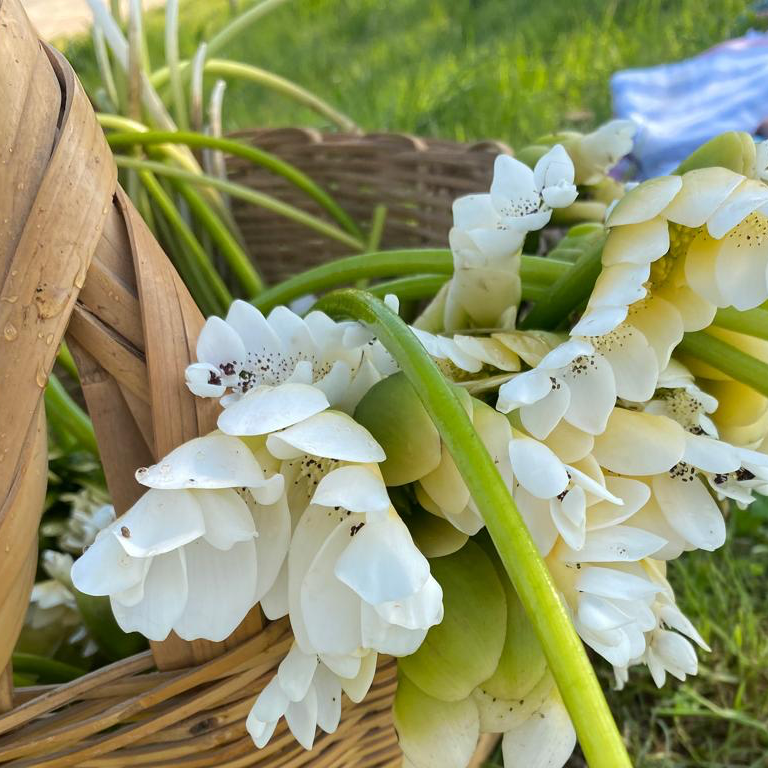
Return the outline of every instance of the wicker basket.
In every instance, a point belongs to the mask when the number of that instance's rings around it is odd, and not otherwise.
[[[215,407],[191,396],[181,382],[203,320],[186,289],[117,182],[115,166],[89,103],[66,60],[38,40],[18,0],[0,0],[0,220],[3,224],[0,251],[0,634],[0,766],[160,767],[311,766],[350,768],[401,765],[390,709],[396,685],[396,668],[392,659],[382,659],[371,692],[361,705],[346,703],[337,733],[318,737],[313,750],[305,753],[282,724],[266,749],[256,751],[245,729],[245,715],[291,645],[290,628],[285,620],[266,625],[256,608],[225,643],[185,642],[174,636],[147,651],[60,686],[35,686],[13,690],[9,659],[26,611],[37,562],[37,531],[47,480],[47,443],[42,393],[64,334],[76,359],[115,508],[124,512],[142,492],[133,478],[133,468],[152,463],[181,442],[209,431],[215,423]],[[450,222],[450,201],[458,194],[487,187],[495,145],[462,146],[398,136],[323,137],[305,130],[257,132],[252,139],[306,170],[365,225],[376,202],[390,206],[383,244],[403,246],[444,244]],[[339,253],[336,245],[265,213],[238,207],[235,212],[251,247],[272,280]],[[312,210],[305,200],[274,178],[233,161],[233,176]],[[478,749],[478,761],[487,754],[488,742]]]

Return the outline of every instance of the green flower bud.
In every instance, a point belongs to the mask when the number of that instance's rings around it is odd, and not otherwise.
[[[744,132],[729,131],[714,138],[704,144],[696,150],[676,169],[675,174],[682,174],[691,170],[710,167],[723,167],[740,174],[750,176],[754,173],[756,154],[755,143],[750,135]]]

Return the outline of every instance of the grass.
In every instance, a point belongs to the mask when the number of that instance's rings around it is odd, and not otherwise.
[[[267,17],[221,56],[266,67],[311,89],[370,131],[400,131],[471,141],[494,137],[519,147],[543,133],[566,127],[588,129],[611,116],[609,76],[619,68],[651,65],[690,56],[744,30],[754,21],[744,0],[496,0],[296,0]],[[659,692],[643,669],[634,669],[627,690],[611,694],[610,703],[623,728],[638,768],[768,768],[768,505],[731,516],[729,542],[718,553],[689,553],[669,570],[680,604],[712,646],[712,654],[701,654],[700,675],[682,684],[672,681]],[[322,118],[265,90],[232,82],[224,100],[224,118],[227,129],[296,124],[326,127]],[[200,41],[222,26],[233,5],[227,0],[188,1],[182,7],[181,55],[190,57]],[[88,86],[98,79],[88,41],[74,41],[65,51]],[[149,47],[157,67],[162,63],[162,13],[151,13],[147,20]],[[606,686],[611,685],[610,671],[600,664]],[[570,764],[582,765],[577,755]]]

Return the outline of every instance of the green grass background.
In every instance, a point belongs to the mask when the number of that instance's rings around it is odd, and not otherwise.
[[[564,127],[587,129],[610,117],[609,77],[616,69],[653,64],[687,57],[759,23],[744,0],[428,0],[296,0],[261,21],[219,57],[251,62],[291,78],[322,96],[370,131],[401,131],[469,141],[496,137],[518,147],[544,133]],[[672,564],[670,571],[681,605],[714,649],[711,654],[701,654],[700,676],[683,684],[673,681],[657,692],[645,670],[634,670],[627,690],[611,695],[611,704],[629,742],[637,766],[702,766],[708,768],[768,768],[768,506],[761,504],[729,518],[729,543],[717,553],[693,553]],[[317,116],[261,89],[232,83],[225,98],[224,117],[228,130],[264,125],[324,125]],[[227,0],[189,0],[182,4],[182,53],[187,56],[226,21],[233,8]],[[96,84],[96,73],[88,40],[68,43],[67,53],[87,85]],[[147,25],[150,53],[156,66],[162,63],[162,12],[148,15]],[[607,686],[612,677],[602,663]]]

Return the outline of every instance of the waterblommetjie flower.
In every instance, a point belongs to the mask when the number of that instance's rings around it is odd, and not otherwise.
[[[701,330],[710,324],[717,308],[731,306],[743,311],[757,306],[768,299],[768,185],[724,168],[701,168],[676,176],[661,177],[644,182],[628,192],[611,211],[607,224],[611,230],[602,255],[603,268],[584,314],[572,331],[574,335],[602,335],[616,328],[627,316],[630,306],[648,295],[662,299],[674,308],[682,324],[679,332]]]
[[[181,445],[155,466],[137,471],[137,480],[150,488],[127,513],[105,528],[72,568],[72,581],[80,591],[93,595],[109,595],[116,620],[125,632],[138,631],[151,640],[164,640],[172,629],[183,639],[205,638],[219,642],[231,634],[252,607],[273,587],[288,549],[291,523],[281,474],[267,476],[246,444],[234,437],[214,433]]]
[[[259,434],[290,425],[302,391],[307,401],[296,418],[315,413],[329,406],[350,411],[373,383],[394,369],[391,357],[354,322],[338,323],[321,312],[311,312],[303,319],[285,307],[276,307],[266,319],[253,305],[238,300],[233,303],[225,319],[210,317],[202,329],[197,346],[198,362],[189,366],[186,373],[187,384],[194,394],[207,397],[223,397],[222,404],[229,407],[246,394],[258,394],[261,399],[255,409],[281,413],[280,425],[265,429]]]

